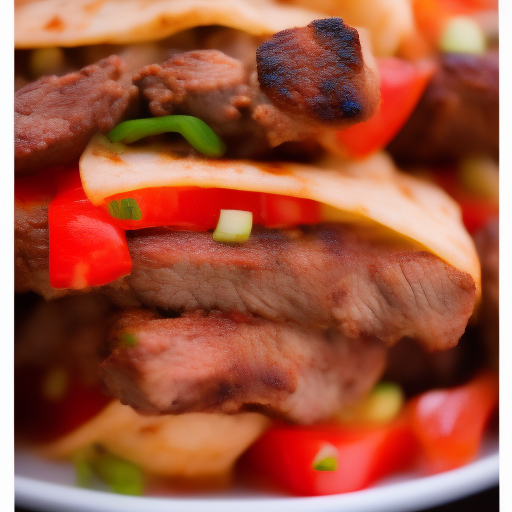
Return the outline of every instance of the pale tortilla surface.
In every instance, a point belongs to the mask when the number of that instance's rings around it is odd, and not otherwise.
[[[160,40],[186,29],[200,26],[217,25],[239,29],[254,35],[269,35],[287,28],[306,25],[313,20],[324,17],[320,14],[304,8],[279,4],[270,0],[27,0],[15,3],[15,48],[31,48],[57,46],[68,47],[106,43],[125,44]]]
[[[373,221],[416,242],[426,250],[435,254],[456,268],[471,274],[479,291],[480,281],[480,268],[478,258],[472,239],[463,226],[460,208],[446,193],[430,183],[399,172],[390,157],[382,152],[360,161],[345,161],[334,158],[314,166],[287,162],[258,162],[243,160],[210,159],[194,156],[183,158],[174,153],[169,146],[150,144],[137,145],[111,144],[104,135],[97,135],[91,141],[80,159],[80,172],[85,192],[93,204],[102,205],[109,196],[142,188],[193,186],[208,188],[222,188],[272,193],[315,200],[325,205],[342,219],[345,213],[362,222]]]
[[[79,450],[97,443],[112,453],[131,461],[150,473],[161,476],[197,479],[205,479],[229,474],[236,460],[270,425],[271,419],[259,413],[242,413],[234,415],[198,413],[176,415],[149,416],[140,414],[130,407],[114,400],[96,416],[66,436],[40,449],[42,455],[55,458],[65,458],[70,457]]]

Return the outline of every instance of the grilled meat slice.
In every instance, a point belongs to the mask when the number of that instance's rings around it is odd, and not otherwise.
[[[214,242],[210,233],[180,232],[163,228],[130,232],[128,242],[134,268],[129,276],[101,288],[114,302],[122,306],[141,305],[171,311],[215,310],[251,313],[276,322],[288,321],[314,329],[338,328],[346,336],[353,338],[363,336],[374,337],[391,344],[404,337],[410,337],[420,342],[429,350],[445,349],[456,345],[473,310],[475,295],[475,284],[469,275],[456,269],[432,254],[416,250],[405,242],[377,240],[365,237],[361,228],[339,225],[321,225],[292,230],[272,230],[255,227],[248,243],[235,247]],[[48,275],[48,243],[47,226],[41,218],[44,214],[44,206],[28,209],[17,208],[15,242],[16,282],[18,291],[36,291],[50,298],[67,290],[51,290]]]
[[[327,419],[341,408],[357,401],[373,386],[383,371],[385,358],[385,347],[381,342],[369,339],[349,340],[339,333],[306,330],[297,326],[278,324],[255,318],[216,313],[204,314],[196,313],[173,319],[162,319],[142,309],[125,312],[112,329],[110,340],[112,352],[102,364],[104,381],[112,394],[141,412],[153,414],[176,414],[190,412],[220,412],[230,414],[246,410],[256,410],[299,423],[311,423]]]

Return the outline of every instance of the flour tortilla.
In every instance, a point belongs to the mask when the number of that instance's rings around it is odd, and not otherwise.
[[[176,477],[188,479],[204,479],[228,476],[238,458],[271,424],[271,420],[262,414],[249,412],[232,415],[209,413],[191,413],[179,415],[141,415],[129,406],[123,405],[118,400],[112,400],[100,413],[66,436],[39,449],[42,455],[54,458],[68,458],[78,451],[97,443],[110,452],[133,462],[149,473],[166,477]]]
[[[57,46],[68,47],[106,43],[125,44],[160,40],[187,29],[207,25],[218,25],[242,30],[251,34],[259,36],[269,35],[287,28],[306,25],[313,20],[324,17],[321,13],[298,7],[284,5],[268,0],[48,0],[28,0],[15,3],[15,48],[31,48]]]
[[[361,222],[373,221],[416,242],[426,250],[438,256],[456,268],[470,274],[479,288],[480,284],[480,267],[472,239],[462,224],[460,208],[450,197],[436,186],[399,172],[389,156],[384,153],[378,153],[363,161],[344,161],[333,158],[317,166],[282,162],[275,163],[240,160],[218,160],[195,157],[184,158],[177,155],[167,146],[150,144],[136,145],[111,144],[104,135],[97,135],[91,141],[80,159],[80,171],[85,193],[95,205],[103,204],[108,197],[118,193],[150,187],[166,187],[195,186],[207,188],[223,188],[273,193],[315,200],[327,206],[333,213],[338,212],[341,218],[346,214]]]

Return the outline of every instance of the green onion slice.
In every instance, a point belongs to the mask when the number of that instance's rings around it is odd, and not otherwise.
[[[148,136],[171,132],[180,133],[196,150],[209,157],[220,157],[226,152],[226,147],[224,143],[208,125],[198,118],[192,116],[176,115],[167,116],[126,121],[120,124],[108,133],[107,135],[112,143],[121,142],[129,144]]]
[[[219,220],[216,228],[213,234],[213,238],[216,242],[233,243],[241,243],[247,241],[250,235],[252,228],[252,212],[237,210],[221,210]]]
[[[111,489],[115,493],[130,495],[142,495],[143,491],[143,475],[141,469],[136,465],[131,462],[116,456],[105,451],[95,459],[92,464],[94,469],[97,474]]]
[[[459,53],[480,55],[484,53],[486,48],[486,42],[484,33],[477,23],[469,17],[459,16],[451,19],[444,28],[439,41],[439,48],[442,52],[449,53]]]
[[[142,214],[140,209],[135,199],[131,198],[126,198],[119,201],[113,200],[108,204],[107,208],[110,215],[115,218],[123,220],[142,220]]]
[[[105,484],[115,493],[130,495],[142,495],[144,488],[144,482],[142,470],[135,464],[105,451],[102,447],[96,445],[77,451],[73,457],[73,461],[75,468],[76,482],[77,486],[85,488],[94,488],[95,484],[94,480],[98,478]]]
[[[134,347],[136,346],[138,342],[136,336],[131,333],[127,332],[125,332],[121,334],[121,340],[124,345],[128,347]]]
[[[314,470],[319,471],[336,471],[338,467],[338,459],[339,455],[338,451],[335,446],[330,443],[325,443],[320,449],[313,461],[312,466]]]

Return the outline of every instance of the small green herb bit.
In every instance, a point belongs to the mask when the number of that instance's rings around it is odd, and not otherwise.
[[[103,452],[93,461],[93,468],[100,478],[110,487],[112,491],[120,494],[133,495],[142,495],[143,491],[143,475],[141,469],[133,463],[121,458],[107,452]]]
[[[121,340],[123,344],[129,347],[135,347],[138,343],[136,336],[134,334],[127,332],[125,332],[121,334]]]
[[[109,203],[107,208],[110,215],[115,218],[122,220],[142,220],[142,214],[140,209],[135,199],[131,198],[126,198],[119,201],[113,200]]]
[[[247,241],[252,231],[252,220],[253,222],[252,212],[237,210],[221,210],[219,220],[216,228],[213,234],[213,238],[216,242],[233,243],[241,243]]]
[[[339,455],[338,451],[335,446],[330,443],[325,443],[320,449],[317,454],[312,464],[313,469],[317,471],[336,471],[338,467],[338,459]]]
[[[149,118],[126,121],[120,124],[108,133],[107,135],[112,143],[121,142],[128,144],[139,140],[148,136],[171,132],[179,133],[199,152],[209,157],[220,157],[226,152],[226,147],[224,143],[209,126],[197,117],[180,115],[173,115],[153,118]]]
[[[337,465],[338,463],[336,458],[334,457],[327,457],[315,463],[313,467],[316,471],[334,471],[337,469]]]

